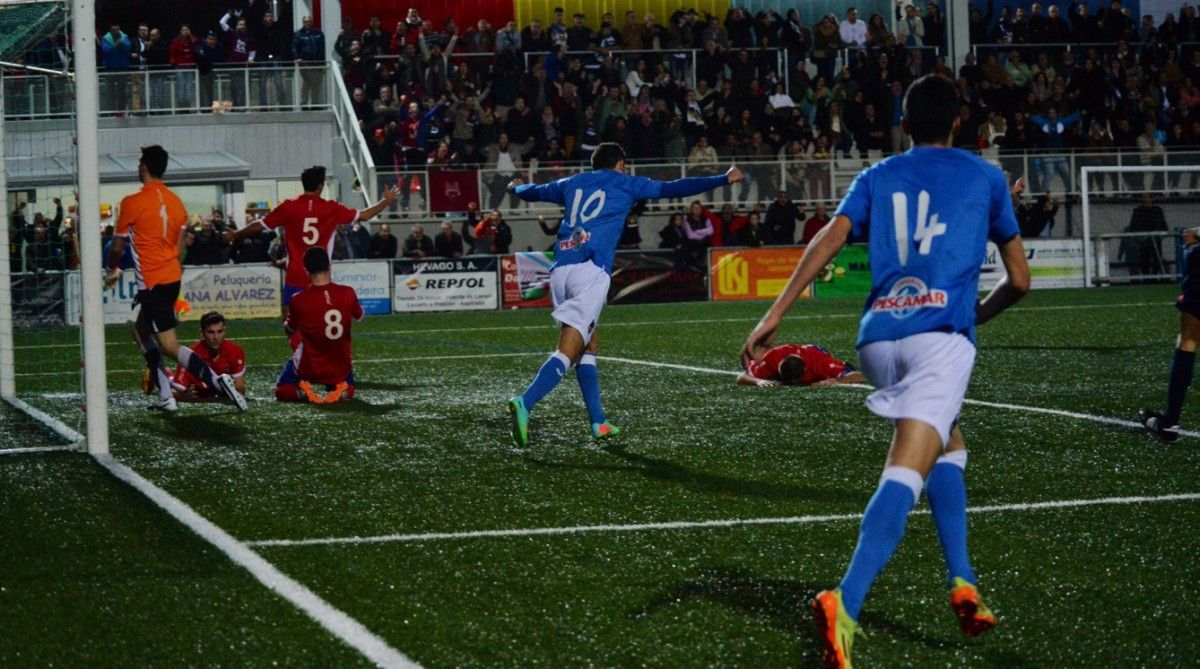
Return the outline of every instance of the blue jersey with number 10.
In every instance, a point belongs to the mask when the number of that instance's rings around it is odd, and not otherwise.
[[[684,178],[667,183],[643,177],[629,176],[613,170],[597,170],[563,178],[543,185],[522,184],[515,189],[516,195],[523,200],[555,203],[564,206],[564,213],[555,244],[555,266],[581,263],[590,261],[610,273],[627,214],[634,203],[640,200],[664,197],[684,197],[702,193],[727,183],[726,176]]]
[[[919,147],[887,159],[859,173],[835,213],[849,217],[856,237],[867,233],[873,285],[860,324],[857,346],[880,340],[895,340],[923,332],[940,331],[961,333],[974,341],[975,307],[978,296],[978,281],[989,239],[1000,246],[1019,234],[1004,173],[975,155],[957,149]]]

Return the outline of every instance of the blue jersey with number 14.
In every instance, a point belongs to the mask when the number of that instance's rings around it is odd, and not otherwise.
[[[1000,246],[1019,234],[1005,177],[1000,170],[975,155],[957,149],[919,147],[887,159],[863,171],[855,180],[835,213],[849,217],[856,237],[867,233],[873,285],[860,324],[857,347],[875,341],[899,339],[919,333],[937,331],[962,333],[974,342],[975,307],[978,296],[978,281],[989,239]]]
[[[664,197],[684,197],[701,193],[726,184],[726,176],[684,178],[667,183],[643,177],[629,176],[614,170],[597,170],[563,178],[543,185],[522,184],[515,189],[516,195],[523,200],[555,203],[564,206],[564,213],[555,244],[555,266],[592,262],[607,272],[612,273],[614,257],[628,212],[636,201]]]

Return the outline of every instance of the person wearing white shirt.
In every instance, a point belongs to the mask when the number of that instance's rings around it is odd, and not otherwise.
[[[866,43],[868,33],[866,23],[858,20],[858,13],[856,8],[851,7],[847,13],[847,19],[840,22],[839,29],[841,40],[846,44],[857,47],[863,47]]]

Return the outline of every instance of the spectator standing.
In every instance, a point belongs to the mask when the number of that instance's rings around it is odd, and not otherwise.
[[[256,61],[256,50],[253,38],[248,31],[247,22],[239,10],[232,14],[228,12],[222,17],[219,23],[224,33],[225,43],[225,62],[239,68],[231,73],[231,84],[233,103],[235,107],[244,109],[247,103],[246,96],[246,75],[243,70]],[[232,29],[229,24],[231,19],[236,16],[236,21]]]
[[[447,258],[457,258],[463,255],[464,240],[460,234],[454,230],[450,222],[443,222],[441,226],[441,232],[434,240],[434,255]]]
[[[775,199],[767,209],[766,216],[766,235],[767,243],[775,245],[790,245],[795,243],[795,233],[797,222],[802,219],[802,213],[797,204],[791,200],[786,190],[779,190]]]
[[[1131,267],[1131,274],[1165,274],[1161,244],[1163,235],[1148,235],[1144,237],[1135,238],[1133,243],[1136,250],[1136,258],[1130,258],[1130,262],[1136,262],[1135,266]],[[1134,233],[1164,233],[1169,231],[1163,210],[1154,203],[1152,196],[1148,193],[1143,193],[1140,205],[1133,210],[1127,231]]]
[[[508,254],[513,238],[512,230],[500,211],[497,210],[493,212],[493,219],[495,234],[492,244],[492,253],[497,254]]]
[[[123,32],[118,24],[114,23],[110,27],[108,32],[100,39],[101,59],[106,74],[104,78],[107,84],[108,100],[107,109],[122,113],[127,110],[129,102],[128,78],[124,73],[128,71],[131,65],[132,43],[129,37]]]
[[[490,205],[493,209],[498,208],[506,196],[512,203],[512,196],[507,194],[507,184],[522,170],[523,160],[521,151],[509,143],[509,135],[505,132],[501,132],[497,144],[489,146],[485,149],[486,169],[492,173],[488,184],[491,195]]]
[[[168,99],[168,87],[167,83],[169,75],[167,69],[170,64],[170,46],[159,29],[155,28],[150,30],[145,52],[143,57],[148,73],[150,93],[147,111],[162,111],[177,105],[171,105]]]
[[[404,242],[403,257],[416,260],[425,258],[433,255],[434,251],[432,240],[424,234],[423,226],[419,225],[414,225],[410,234]]]
[[[830,218],[827,214],[825,204],[818,204],[813,215],[805,222],[800,243],[804,245],[808,245],[816,234],[829,222]]]
[[[390,260],[396,258],[398,249],[398,241],[396,237],[391,234],[390,225],[386,224],[379,224],[377,233],[371,237],[368,254],[371,259],[379,259]]]
[[[290,88],[285,88],[281,68],[292,59],[289,30],[278,22],[273,12],[269,10],[263,13],[261,21],[254,36],[254,42],[257,47],[256,61],[264,71],[260,72],[258,81],[259,95],[256,106],[264,107],[291,106],[288,102]]]
[[[866,23],[858,19],[858,12],[856,8],[852,7],[847,10],[847,17],[839,25],[839,33],[841,41],[848,47],[853,48],[862,48],[866,46],[868,38],[868,32]]]
[[[199,85],[199,105],[202,109],[211,107],[215,99],[214,88],[215,80],[214,69],[216,65],[222,62],[224,50],[219,43],[215,32],[209,31],[204,40],[196,45],[195,54]]]
[[[919,47],[923,46],[924,31],[924,23],[915,4],[909,4],[904,7],[904,17],[900,18],[901,5],[898,1],[896,13],[898,21],[897,30],[897,40],[907,48]]]
[[[1038,197],[1034,203],[1022,203],[1015,211],[1021,236],[1026,239],[1031,239],[1043,236],[1048,236],[1059,208],[1058,204],[1048,192]]]
[[[1042,157],[1042,183],[1034,189],[1047,192],[1055,172],[1062,178],[1065,191],[1069,192],[1072,187],[1071,175],[1067,163],[1067,157],[1061,153],[1067,146],[1066,136],[1069,128],[1081,120],[1080,114],[1076,113],[1060,118],[1056,108],[1052,106],[1048,109],[1046,116],[1031,116],[1030,121],[1041,130],[1041,147],[1053,153]]]
[[[1136,144],[1139,152],[1142,166],[1163,165],[1165,160],[1165,148],[1158,138],[1156,124],[1152,121],[1148,121],[1143,126],[1144,132],[1137,137]],[[1163,189],[1162,172],[1151,172],[1148,181],[1144,172],[1142,176],[1142,188],[1157,191]]]
[[[838,53],[843,44],[839,29],[832,14],[825,17],[813,32],[813,46],[811,54],[811,58],[818,71],[818,76],[824,79],[827,84],[833,82],[835,66]]]
[[[175,77],[176,81],[176,106],[183,108],[192,108],[196,102],[195,96],[194,75],[191,70],[196,67],[196,48],[199,42],[192,33],[189,24],[183,24],[180,28],[179,34],[171,43],[169,51],[169,64],[178,70]]]
[[[302,27],[293,34],[292,45],[292,52],[297,61],[301,83],[299,104],[306,110],[324,102],[323,85],[324,81],[323,70],[316,67],[324,62],[326,45],[324,31],[314,26],[312,15],[305,15],[302,19]]]
[[[674,267],[676,271],[682,271],[687,265],[687,254],[685,248],[687,238],[684,228],[684,214],[676,212],[672,214],[663,229],[659,231],[660,242],[658,247],[661,249],[674,251]]]
[[[148,62],[146,58],[146,54],[149,48],[150,32],[148,24],[139,22],[135,36],[132,40],[130,63],[134,72],[131,76],[131,109],[144,111],[148,101],[146,97],[146,75]]]

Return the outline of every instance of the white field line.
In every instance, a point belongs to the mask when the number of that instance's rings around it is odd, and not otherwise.
[[[544,324],[446,328],[410,329],[371,331],[363,331],[363,335],[387,335],[489,332],[527,330],[548,330],[554,327],[548,318]],[[671,325],[705,324],[739,322],[756,322],[758,317],[748,316],[744,317],[700,319],[664,319],[637,321],[604,321],[605,328]],[[1024,312],[1101,309],[1158,306],[1165,304],[1161,302],[1132,302],[1127,303],[1060,305],[1029,307],[1016,307],[1007,309],[1005,313]],[[787,317],[787,321],[849,318],[861,318],[861,311],[826,314],[800,314]],[[67,344],[19,345],[15,349],[26,350],[61,348],[80,348],[80,343]],[[285,337],[281,335],[258,335],[236,338],[237,341],[272,340],[281,340]],[[130,346],[130,341],[106,341],[107,346]]]
[[[257,553],[199,514],[184,503],[108,455],[97,455],[96,460],[118,478],[136,489],[177,520],[226,555],[230,560],[249,571],[258,581],[291,603],[335,636],[359,652],[379,667],[398,668],[417,667],[417,665],[351,617],[331,605],[306,587],[283,573]]]
[[[697,521],[683,521],[629,524],[615,524],[472,531],[382,535],[359,537],[333,537],[306,539],[272,539],[243,542],[248,546],[263,547],[286,547],[326,545],[396,543],[413,543],[450,540],[625,532],[776,525],[802,525],[857,520],[863,518],[861,513],[838,514]],[[1062,509],[1110,505],[1125,505],[1200,500],[1200,493],[1182,493],[1154,496],[1114,497],[1000,504],[967,508],[973,514],[1035,511],[1049,509]],[[912,515],[929,515],[929,509],[913,510]]]
[[[0,449],[0,456],[13,455],[48,452],[65,451],[77,450],[75,446],[62,445],[62,446],[23,447],[4,449]]]
[[[1001,409],[1058,416],[1104,424],[1139,429],[1144,427],[1135,421],[1099,415],[1043,407],[978,400],[967,398],[965,404]],[[737,376],[738,371],[723,370],[670,363],[666,363],[597,355],[598,359],[630,364],[702,373]],[[873,390],[871,386],[863,384],[839,384],[831,387]],[[1200,437],[1200,431],[1180,430],[1179,435],[1191,437]]]

